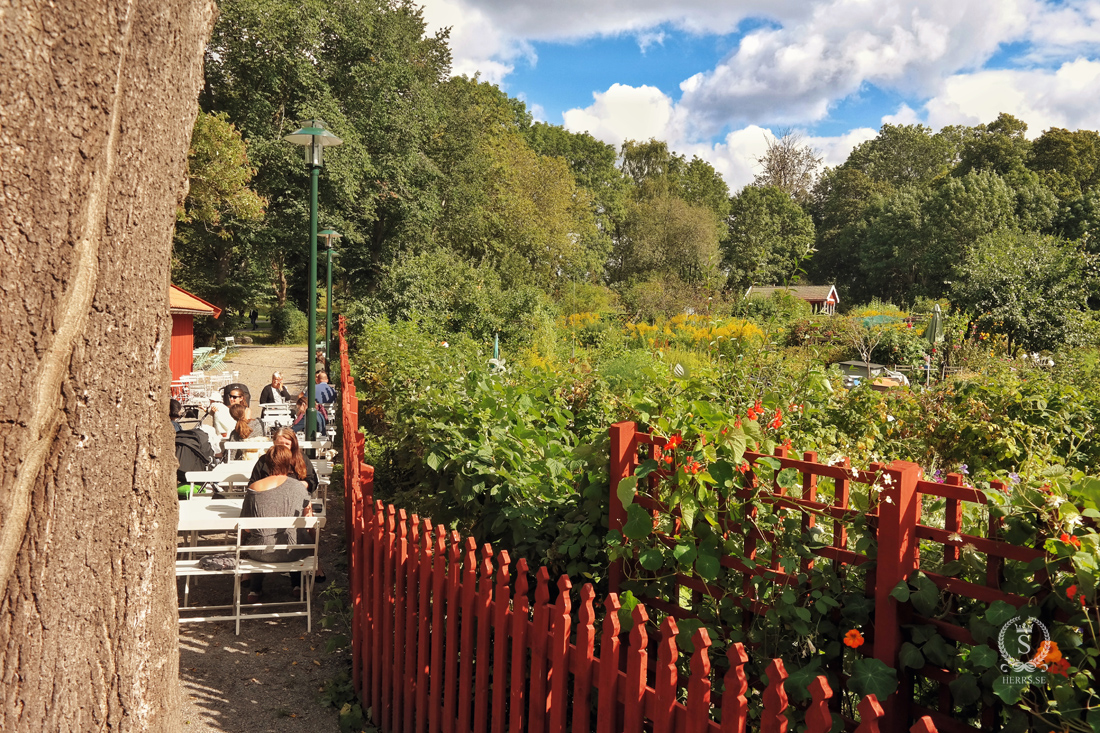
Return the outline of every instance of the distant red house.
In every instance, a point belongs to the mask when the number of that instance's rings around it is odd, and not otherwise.
[[[815,286],[753,286],[746,292],[746,297],[770,297],[773,292],[780,291],[786,292],[809,303],[815,312],[833,314],[839,301],[835,286],[831,285]]]
[[[170,285],[170,312],[172,316],[172,329],[170,355],[170,365],[173,381],[191,372],[194,344],[193,320],[195,316],[212,316],[217,319],[221,313],[221,309],[174,285]]]

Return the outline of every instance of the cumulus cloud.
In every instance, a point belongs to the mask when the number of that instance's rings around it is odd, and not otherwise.
[[[603,141],[618,146],[626,139],[647,140],[652,137],[668,140],[670,134],[675,134],[675,113],[672,99],[655,87],[645,85],[638,87],[614,83],[606,92],[593,93],[594,103],[587,108],[567,110],[564,114],[564,126],[571,131],[586,132]]]
[[[1004,40],[1019,36],[1027,16],[1017,2],[992,0],[956,0],[952,2],[930,3],[914,0],[907,2],[863,3],[852,0],[836,0],[815,5],[812,17],[801,25],[759,29],[744,36],[737,49],[713,69],[693,75],[681,84],[683,106],[690,108],[701,135],[711,134],[731,121],[810,122],[825,118],[831,104],[858,91],[863,84],[869,83],[919,94],[928,93],[945,74],[984,62]]]
[[[684,122],[686,111],[660,90],[650,86],[634,87],[617,84],[602,93],[594,94],[594,103],[586,108],[569,110],[564,115],[564,128],[574,132],[586,132],[603,141],[618,147],[626,140],[644,140],[655,138],[666,141],[671,150],[688,157],[697,156],[713,165],[733,192],[752,182],[759,168],[757,161],[777,137],[772,130],[754,124],[729,132],[720,142],[707,142],[691,137]],[[801,131],[806,142],[823,156],[823,165],[838,165],[844,161],[854,146],[875,136],[878,131],[868,128],[858,128],[839,136],[813,136]]]
[[[1097,124],[1095,101],[1100,95],[1100,61],[1079,59],[1062,64],[1058,69],[1010,70],[989,70],[956,75],[946,80],[940,92],[926,103],[928,124],[936,129],[949,124],[977,124],[991,122],[1001,112],[1007,112],[1029,123],[1029,135],[1034,136],[1053,126],[1072,129],[1083,128],[1095,129]]]

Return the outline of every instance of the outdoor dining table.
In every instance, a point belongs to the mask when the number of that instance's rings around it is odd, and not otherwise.
[[[193,497],[179,502],[180,509],[178,527],[179,532],[209,532],[234,530],[239,519],[243,504],[243,497],[221,498]]]

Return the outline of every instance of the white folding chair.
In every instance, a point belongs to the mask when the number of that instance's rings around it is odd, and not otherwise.
[[[312,630],[311,599],[314,576],[318,563],[321,530],[325,523],[325,517],[267,517],[263,518],[238,518],[234,527],[235,541],[211,545],[178,545],[175,569],[177,578],[188,579],[198,576],[228,575],[233,577],[233,603],[188,607],[186,596],[179,612],[231,610],[230,614],[179,617],[180,624],[204,621],[234,620],[238,636],[242,618],[282,618],[302,616],[307,617],[307,632]],[[290,572],[303,573],[298,599],[293,601],[253,603],[241,606],[241,584],[243,576],[256,573],[269,574],[280,574]],[[247,531],[263,529],[294,532],[300,529],[312,530],[312,540],[304,544],[247,544],[248,538]],[[310,552],[307,557],[283,562],[266,562],[251,559],[247,553],[261,550],[265,551],[286,550],[302,550]],[[216,555],[232,559],[232,567],[206,568],[202,567],[202,556]],[[256,612],[285,606],[304,606],[300,611]]]

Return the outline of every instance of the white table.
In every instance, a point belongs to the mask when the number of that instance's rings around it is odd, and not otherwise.
[[[227,531],[235,529],[238,522],[243,504],[243,497],[229,498],[209,498],[200,496],[178,502],[180,509],[178,530],[191,532],[210,531]]]

